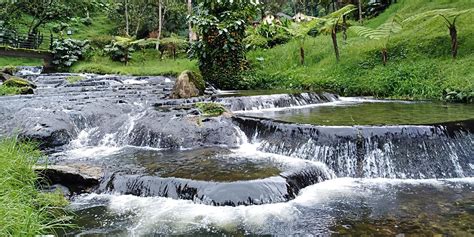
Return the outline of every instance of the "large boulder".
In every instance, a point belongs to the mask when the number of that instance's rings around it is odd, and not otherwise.
[[[174,86],[170,97],[173,99],[189,98],[199,96],[203,94],[205,89],[205,83],[200,75],[188,70],[181,73],[176,81]]]

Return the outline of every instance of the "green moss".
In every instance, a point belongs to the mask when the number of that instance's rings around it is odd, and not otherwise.
[[[5,86],[12,87],[34,87],[34,85],[30,82],[27,80],[21,78],[15,77],[11,77],[11,78],[5,81],[3,85]]]
[[[221,104],[215,103],[205,103],[199,102],[201,103],[197,103],[196,106],[203,114],[205,116],[213,117],[222,115],[226,110]]]
[[[188,70],[182,73],[187,73],[188,75],[189,80],[193,83],[200,92],[200,94],[203,94],[205,90],[206,86],[205,87],[205,82],[203,79],[202,75],[199,73]]]
[[[67,78],[66,76],[66,81],[68,81],[68,83],[72,84],[78,82],[85,79],[83,78],[85,77],[79,76],[68,76]]]

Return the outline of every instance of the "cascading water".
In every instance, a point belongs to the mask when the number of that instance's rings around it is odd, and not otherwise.
[[[474,125],[471,107],[455,107],[465,112],[460,115],[450,113],[446,121],[443,116],[432,116],[451,109],[436,105],[427,118],[416,117],[413,121],[391,114],[391,120],[381,119],[371,123],[363,123],[364,115],[356,116],[353,111],[370,109],[370,115],[403,108],[428,110],[429,105],[339,97],[329,94],[306,93],[302,94],[201,98],[186,100],[167,100],[174,81],[172,78],[81,75],[85,80],[69,85],[65,79],[70,74],[51,74],[28,77],[39,85],[34,95],[5,97],[0,98],[0,119],[7,122],[0,125],[0,134],[8,134],[18,128],[21,136],[40,140],[53,165],[75,167],[79,170],[101,170],[91,193],[77,194],[85,190],[67,186],[75,184],[58,182],[74,193],[70,207],[77,215],[75,222],[83,229],[62,233],[67,236],[90,236],[103,235],[126,236],[173,235],[328,235],[332,233],[358,235],[377,232],[383,235],[412,234],[473,235],[474,215],[469,212],[474,196]],[[232,117],[204,118],[192,106],[192,102],[213,101],[221,103],[236,113]],[[379,121],[394,122],[380,125]],[[320,117],[329,113],[333,117]],[[336,121],[341,124],[326,124]]]

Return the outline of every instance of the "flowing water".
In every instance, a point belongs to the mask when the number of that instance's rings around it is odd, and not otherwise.
[[[168,100],[167,96],[174,82],[173,78],[82,75],[87,79],[75,84],[68,84],[64,81],[68,74],[30,76],[38,85],[35,96],[16,96],[0,98],[1,119],[0,132],[6,134],[20,127],[20,135],[41,140],[50,164],[99,170],[98,184],[84,193],[59,182],[72,192],[70,209],[76,216],[73,222],[80,228],[60,233],[65,236],[147,236],[170,235],[210,236],[273,235],[282,236],[295,235],[402,236],[433,236],[437,234],[452,236],[474,236],[474,112],[471,105],[448,105],[425,102],[385,101],[361,98],[340,98],[336,95],[311,93],[277,94],[256,92],[187,100]],[[203,118],[191,106],[195,102],[212,100],[223,104],[235,113],[233,117]]]

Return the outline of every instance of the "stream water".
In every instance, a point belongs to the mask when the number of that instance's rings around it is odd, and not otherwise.
[[[301,93],[294,94],[242,93],[211,98],[235,113],[233,117],[203,118],[191,106],[194,102],[212,100],[204,97],[190,100],[168,100],[167,96],[174,82],[173,78],[82,75],[87,79],[75,84],[66,84],[64,74],[30,76],[37,84],[36,95],[0,98],[1,120],[10,122],[0,126],[0,132],[8,134],[8,128],[23,127],[19,135],[42,139],[51,165],[100,169],[98,185],[84,193],[72,195],[70,209],[75,215],[73,222],[80,228],[59,233],[64,236],[147,236],[170,235],[211,236],[271,235],[335,235],[370,236],[423,235],[474,236],[474,107],[470,105],[451,105],[426,102],[389,101],[362,98],[343,98],[329,94]]]

